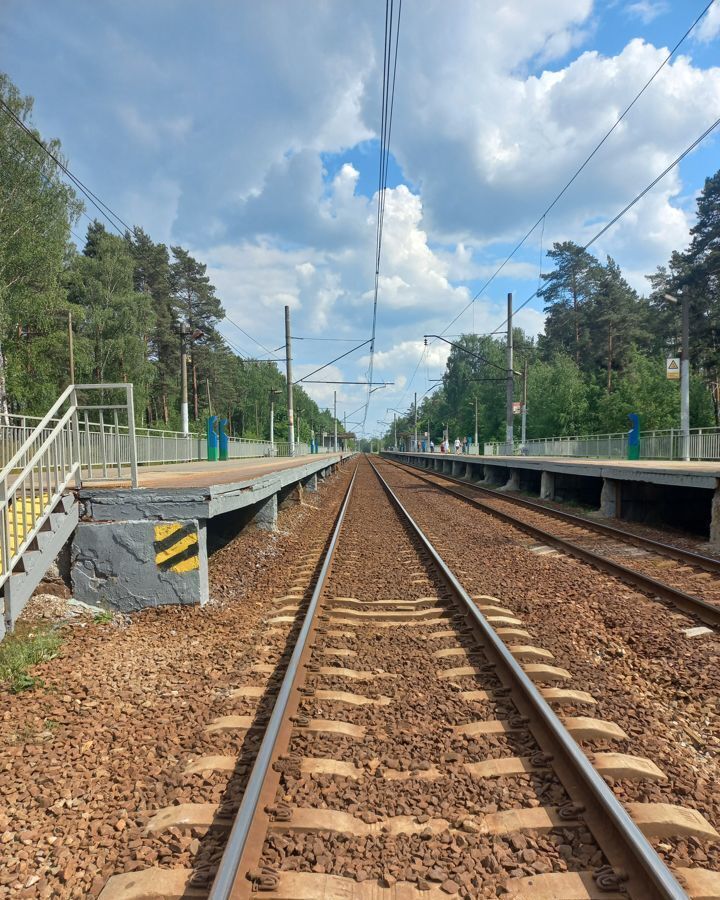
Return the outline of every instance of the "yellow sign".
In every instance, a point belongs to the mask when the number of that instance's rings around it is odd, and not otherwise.
[[[666,375],[669,380],[680,380],[680,358],[668,358],[666,361]]]
[[[183,573],[199,569],[199,554],[197,529],[194,523],[183,524],[176,522],[155,525],[155,536],[154,547],[157,566],[162,570]]]

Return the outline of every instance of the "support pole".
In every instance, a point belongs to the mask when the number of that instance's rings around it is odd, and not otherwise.
[[[187,325],[184,321],[180,327],[180,357],[181,391],[181,431],[186,437],[189,433],[188,385],[187,372],[187,337],[189,329]]]
[[[417,392],[415,392],[414,397],[414,451],[417,452],[419,448],[418,441],[418,431],[417,408]]]
[[[523,452],[525,447],[526,441],[527,408],[527,395],[528,373],[528,362],[526,358],[524,362],[523,375],[523,390],[522,409],[521,432],[521,444]]]
[[[289,439],[289,457],[295,456],[295,439],[293,397],[292,362],[291,349],[290,314],[290,307],[285,305],[286,368],[287,390]]]
[[[507,451],[510,456],[513,451],[514,429],[513,406],[514,389],[513,374],[513,338],[512,309],[513,297],[512,293],[507,293],[507,357],[506,418],[506,441],[508,445]]]
[[[333,414],[334,418],[334,452],[337,453],[338,451],[337,421],[337,392],[335,389],[334,394],[334,410]]]
[[[72,312],[68,310],[68,331],[69,353],[69,366],[70,384],[75,384],[75,372],[74,349],[74,339],[72,317]]]
[[[394,429],[394,450],[398,451],[397,438],[396,413],[395,412],[394,415],[393,421]]]
[[[480,453],[479,452],[479,446],[478,423],[478,403],[476,396],[474,401],[475,405],[475,422],[474,439],[474,443],[476,448],[476,452]]]
[[[689,384],[690,380],[689,361],[689,297],[686,290],[682,296],[681,304],[682,312],[682,340],[680,370],[681,368],[681,422],[683,459],[688,462],[690,458],[690,433],[689,410]]]

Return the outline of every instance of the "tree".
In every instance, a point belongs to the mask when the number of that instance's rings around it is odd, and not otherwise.
[[[206,273],[206,265],[197,261],[182,247],[174,246],[171,248],[174,259],[170,267],[170,285],[173,301],[173,314],[179,321],[183,321],[188,327],[190,334],[196,331],[202,332],[201,337],[190,341],[190,360],[193,401],[193,415],[196,422],[199,418],[199,392],[198,383],[208,376],[204,370],[208,368],[208,357],[210,353],[217,352],[224,343],[214,327],[225,314],[221,303],[215,294],[215,289]]]
[[[20,408],[26,413],[44,411],[59,379],[67,381],[67,357],[62,359],[62,336],[66,321],[57,314],[68,313],[61,281],[71,227],[82,209],[72,190],[60,179],[56,165],[33,138],[21,129],[11,115],[3,109],[0,115],[0,290],[0,415],[7,416],[9,408]],[[39,141],[41,136],[32,127],[32,97],[23,97],[7,76],[0,73],[0,97],[16,117],[28,127]],[[59,141],[49,141],[46,146],[57,157],[62,159]],[[53,359],[61,371],[53,372]]]
[[[146,405],[153,374],[148,349],[154,321],[151,299],[147,294],[135,291],[133,283],[133,260],[126,240],[93,227],[91,232],[92,254],[76,255],[69,266],[66,277],[69,298],[82,309],[82,318],[78,326],[77,356],[78,370],[86,380],[97,382],[132,382],[135,386],[136,403],[141,411]]]
[[[547,358],[557,351],[569,353],[579,366],[590,335],[588,319],[588,307],[598,288],[602,268],[595,257],[573,242],[555,243],[547,255],[556,264],[553,272],[541,275],[543,286],[537,293],[544,301],[547,314],[544,337],[541,344]]]

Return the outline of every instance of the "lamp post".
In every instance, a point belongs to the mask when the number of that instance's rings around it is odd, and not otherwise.
[[[276,455],[274,437],[274,408],[275,396],[282,392],[278,389],[270,389],[270,432],[271,454],[273,457]]]
[[[682,337],[680,363],[680,382],[681,404],[680,420],[682,437],[682,452],[684,461],[690,461],[690,431],[689,408],[689,383],[690,379],[689,360],[689,297],[679,289],[676,296],[669,294],[664,294],[664,298],[670,302],[681,305],[682,329]]]

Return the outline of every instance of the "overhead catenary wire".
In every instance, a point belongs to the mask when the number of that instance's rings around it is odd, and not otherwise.
[[[224,318],[226,320],[255,344],[272,356],[276,356],[275,351],[272,351],[261,343],[240,326],[225,313]]]
[[[118,221],[127,231],[132,233],[133,229],[76,176],[70,170],[43,142],[23,121],[0,96],[0,107],[14,122],[20,128],[34,141],[83,194],[118,233],[123,237],[123,230],[117,225]]]
[[[580,248],[584,251],[595,243],[644,197],[674,168],[720,125],[720,117],[687,147],[657,176],[605,225]],[[518,306],[513,311],[513,315],[521,310],[539,294],[541,287],[539,287]],[[506,319],[490,334],[496,334],[502,331],[508,320]]]
[[[312,375],[316,374],[338,361],[370,343],[370,338],[333,359],[307,374],[301,378],[294,381],[293,384],[299,384],[310,377]]]
[[[541,223],[545,224],[545,218],[553,209],[639,100],[655,79],[706,14],[716,0],[710,0],[705,6],[686,31],[680,38],[609,129],[584,160],[579,167],[531,227],[503,261],[474,295],[467,305],[457,314],[441,333],[442,335],[469,309],[500,273],[525,243]]]
[[[375,258],[375,266],[373,296],[373,309],[371,330],[369,362],[367,373],[368,391],[363,419],[363,429],[366,422],[370,398],[370,385],[373,380],[379,286],[380,282],[380,270],[389,160],[389,152],[394,106],[402,0],[398,0],[397,17],[395,17],[395,0],[386,0],[385,13],[385,38],[384,42],[380,142],[376,223]],[[393,52],[393,33],[394,35],[394,55]]]

